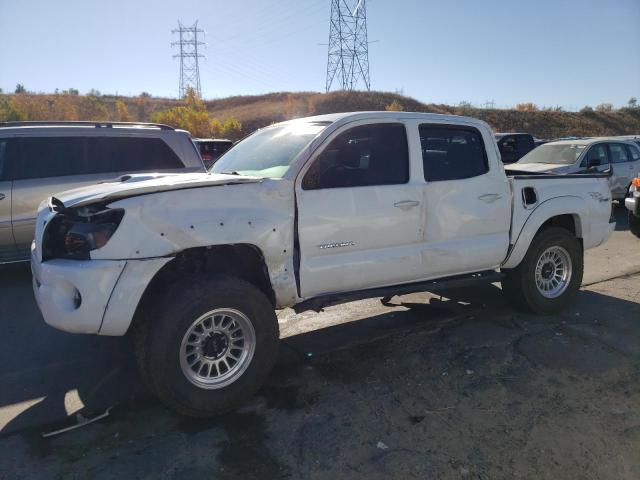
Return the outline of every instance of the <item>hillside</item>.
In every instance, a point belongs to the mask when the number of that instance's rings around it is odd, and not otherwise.
[[[257,128],[279,121],[304,116],[337,112],[371,110],[383,110],[394,102],[406,111],[412,111],[466,115],[479,118],[489,123],[495,131],[507,132],[512,131],[529,132],[540,138],[554,138],[566,136],[620,135],[640,133],[640,109],[627,108],[609,111],[596,111],[584,108],[581,112],[568,112],[551,109],[537,110],[529,106],[527,110],[483,109],[466,106],[453,106],[422,103],[412,98],[385,92],[334,92],[327,94],[308,92],[290,93],[284,92],[255,96],[240,96],[204,101],[205,107],[211,117],[221,120],[236,119],[242,123],[242,131],[234,132],[233,136],[238,137],[249,133]],[[179,100],[152,97],[144,94],[138,97],[88,96],[68,94],[26,94],[0,95],[0,121],[11,120],[46,120],[61,119],[94,120],[118,120],[149,121],[153,114],[184,104]]]

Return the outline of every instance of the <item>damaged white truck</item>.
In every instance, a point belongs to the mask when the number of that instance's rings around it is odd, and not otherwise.
[[[371,112],[328,115],[284,122],[257,131],[227,152],[207,174],[135,175],[54,196],[41,206],[32,251],[33,285],[37,301],[47,324],[67,332],[106,335],[135,334],[141,374],[152,391],[171,408],[190,416],[210,416],[232,408],[259,388],[276,360],[279,333],[275,310],[290,307],[300,311],[357,299],[431,290],[471,282],[502,282],[503,291],[519,305],[536,313],[552,313],[566,306],[579,290],[583,272],[583,251],[605,243],[614,227],[607,174],[561,175],[546,174],[506,175],[489,125],[466,117],[390,112]]]

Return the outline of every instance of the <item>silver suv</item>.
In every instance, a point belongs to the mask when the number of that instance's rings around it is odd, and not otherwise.
[[[159,124],[130,123],[62,122],[0,122],[0,263],[28,260],[30,244],[34,236],[36,213],[40,202],[58,192],[96,183],[128,173],[153,172],[177,172],[204,171],[202,160],[188,132]]]

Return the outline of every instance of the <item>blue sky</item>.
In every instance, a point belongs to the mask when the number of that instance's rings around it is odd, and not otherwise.
[[[168,2],[161,0],[0,0],[0,88],[11,92],[19,81],[32,91],[50,92],[74,87],[84,93],[93,87],[104,93],[135,94],[145,91],[157,96],[178,96],[178,60],[173,58],[171,31],[180,19],[186,25],[197,19],[206,32],[207,57],[201,64],[202,91],[205,98],[279,91],[321,91],[325,88],[326,48],[330,0],[184,0]],[[560,106],[571,110],[606,102],[624,106],[632,95],[640,98],[640,0],[367,0],[368,24],[370,44],[371,85],[374,90],[401,91],[424,102],[456,104],[464,100],[479,105],[491,100],[498,106],[510,106],[524,101],[544,106]]]

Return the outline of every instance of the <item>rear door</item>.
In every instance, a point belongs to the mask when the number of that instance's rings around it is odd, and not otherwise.
[[[493,153],[490,161],[485,145],[493,140],[487,131],[484,136],[476,127],[449,125],[419,124],[425,185],[425,237],[422,255],[422,262],[425,274],[429,278],[480,271],[497,267],[505,258],[508,250],[511,213],[511,193],[507,178],[502,167]]]
[[[611,186],[612,193],[617,199],[626,196],[627,190],[633,177],[634,167],[630,153],[625,144],[619,143],[608,143],[612,169]]]
[[[158,172],[177,172],[185,170],[183,163],[168,145],[161,138],[139,135],[101,136],[25,137],[20,139],[20,161],[21,167],[16,173],[13,188],[13,206],[12,210],[13,232],[17,247],[21,255],[27,255],[34,233],[34,223],[38,207],[42,201],[56,193],[116,178],[127,173]]]
[[[631,177],[640,177],[640,149],[635,145],[627,145],[631,159]]]
[[[87,153],[88,145],[86,137],[41,137],[23,137],[18,140],[18,165],[13,178],[12,217],[13,233],[19,255],[28,257],[30,245],[34,235],[37,210],[41,202],[56,193],[78,187],[95,183],[105,178],[104,174],[90,174],[87,165]]]
[[[350,291],[411,281],[422,276],[420,261],[422,196],[423,181],[411,171],[406,129],[404,123],[390,122],[360,123],[344,127],[329,138],[303,170],[296,181],[297,210],[300,257],[300,288],[303,298],[333,292]]]
[[[13,152],[15,148],[15,140],[11,138],[0,138],[0,262],[10,261],[16,259],[17,254],[12,231],[11,218],[12,184],[10,173],[10,166],[14,156]]]

